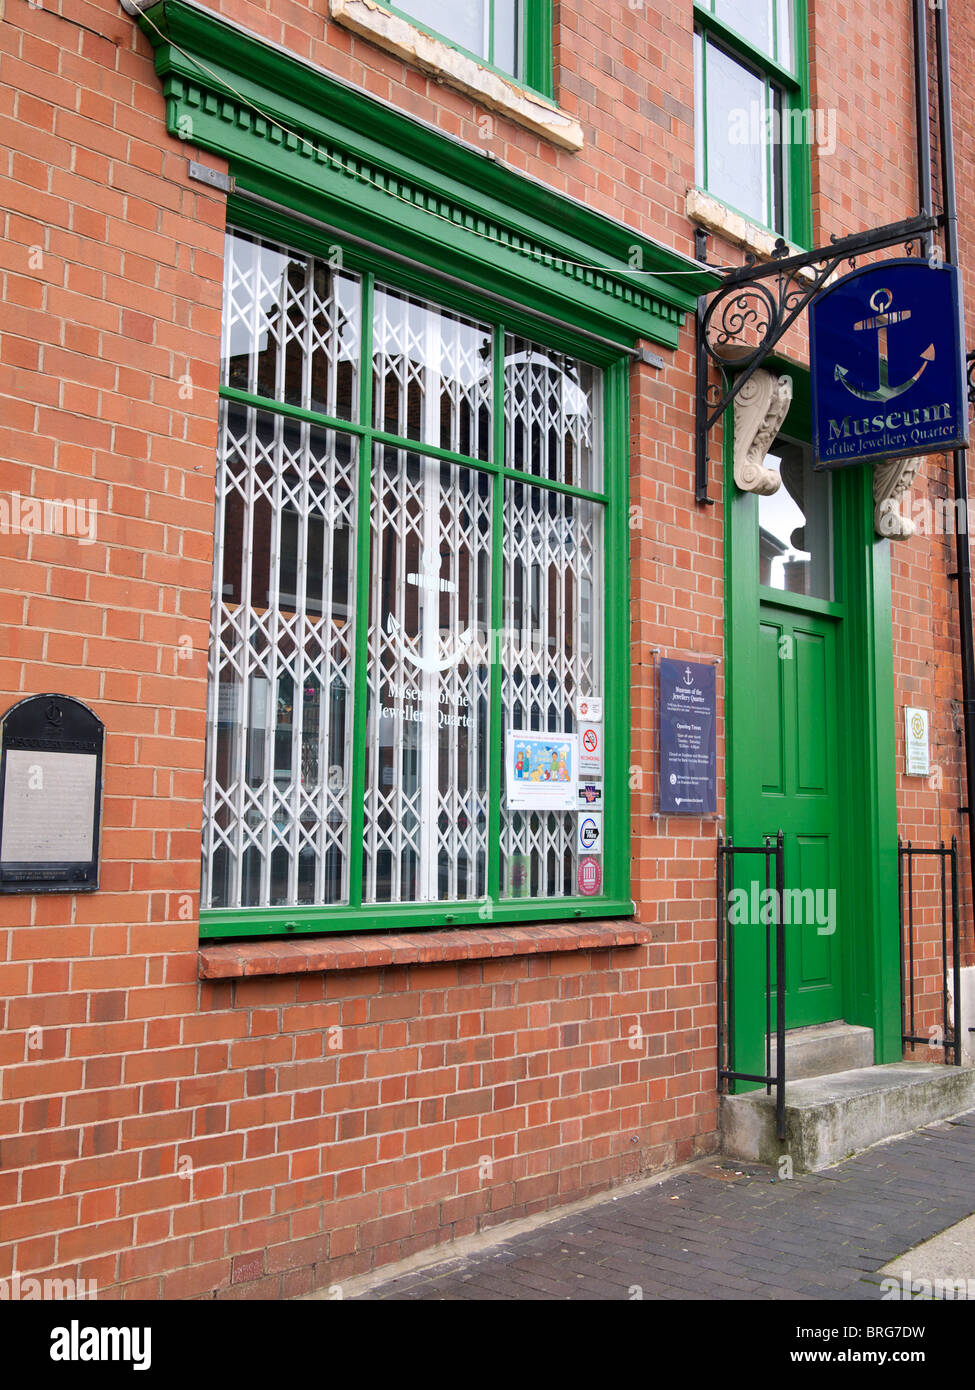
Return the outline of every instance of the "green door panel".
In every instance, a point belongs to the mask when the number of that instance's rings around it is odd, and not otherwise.
[[[796,793],[821,797],[836,794],[836,780],[831,763],[831,755],[835,755],[835,710],[830,712],[832,718],[825,718],[827,701],[836,699],[835,647],[832,633],[794,627],[795,695]]]
[[[896,1060],[901,1056],[897,886],[890,542],[875,536],[872,469],[848,469],[830,475],[833,582],[821,599],[822,582],[807,595],[772,587],[769,533],[760,523],[758,497],[739,490],[733,481],[731,432],[726,432],[725,537],[728,785],[727,832],[737,846],[753,846],[783,830],[787,905],[786,945],[786,1027],[840,1019],[874,1028],[876,1061]],[[731,1070],[764,1074],[766,1062],[765,924],[759,921],[734,926],[735,976],[730,1002]],[[810,423],[808,378],[801,370],[779,360],[774,369],[792,376],[795,394],[785,433],[791,440],[807,439]],[[736,856],[734,888],[765,887],[762,856]],[[759,915],[750,902],[747,918]]]
[[[832,1021],[843,1016],[842,955],[838,945],[844,928],[839,868],[840,804],[838,745],[837,619],[788,612],[762,603],[760,613],[758,680],[756,690],[756,745],[759,753],[754,774],[740,768],[735,775],[746,780],[743,817],[737,817],[735,840],[741,844],[760,844],[764,836],[784,831],[786,952],[786,1027],[791,1028]],[[750,952],[764,953],[764,932],[741,933],[740,964]],[[763,1010],[765,1003],[738,996],[746,1031],[754,1030],[756,1001]],[[735,883],[753,893],[749,882],[764,874],[762,859],[746,860],[747,886],[739,873]]]
[[[781,626],[767,620],[761,624],[759,639],[759,687],[764,697],[761,706],[762,736],[758,743],[760,763],[760,781],[763,793],[781,795],[784,791],[784,768],[783,757],[785,741],[782,663],[779,658]]]

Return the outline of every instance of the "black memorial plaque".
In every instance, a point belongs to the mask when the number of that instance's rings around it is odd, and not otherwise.
[[[98,886],[98,869],[104,726],[93,712],[75,698],[54,693],[26,698],[10,708],[0,721],[0,892],[21,893],[94,891]]]
[[[716,674],[714,666],[662,658],[659,670],[659,700],[660,736],[659,809],[661,814],[712,815],[716,813]]]

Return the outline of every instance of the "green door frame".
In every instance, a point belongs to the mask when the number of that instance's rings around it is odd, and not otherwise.
[[[874,534],[873,470],[857,466],[834,474],[834,547],[836,588],[834,604],[792,596],[789,604],[816,612],[842,613],[838,644],[841,799],[841,900],[848,905],[848,926],[841,939],[845,1020],[874,1029],[875,1062],[897,1061],[902,1057],[897,862],[894,690],[890,542]],[[727,832],[734,837],[736,823],[746,823],[747,778],[736,771],[754,763],[762,726],[755,713],[750,674],[758,669],[760,591],[758,579],[757,496],[739,491],[733,478],[733,431],[728,416],[725,431],[725,547]],[[793,379],[793,402],[782,432],[800,440],[809,440],[811,419],[808,371],[787,362],[769,359],[768,368]],[[755,1006],[737,1017],[739,1038],[744,1024],[752,1034],[764,1026],[764,998],[756,997]],[[738,1069],[755,1071],[754,1039],[749,1063],[732,1062]]]

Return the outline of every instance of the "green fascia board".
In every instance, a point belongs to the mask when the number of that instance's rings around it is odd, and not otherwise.
[[[408,116],[185,0],[163,0],[139,20],[156,53],[155,63],[167,100],[167,127],[172,135],[226,158],[239,185],[399,253],[425,260],[477,287],[517,300],[579,328],[630,346],[641,337],[674,349],[687,314],[694,311],[698,295],[718,287],[719,278],[650,239]],[[650,273],[633,274],[633,264]]]

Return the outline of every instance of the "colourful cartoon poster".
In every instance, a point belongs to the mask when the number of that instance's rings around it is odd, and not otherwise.
[[[572,810],[576,807],[578,771],[577,737],[573,734],[555,734],[526,731],[509,731],[507,738],[507,805],[509,809],[539,809]]]

